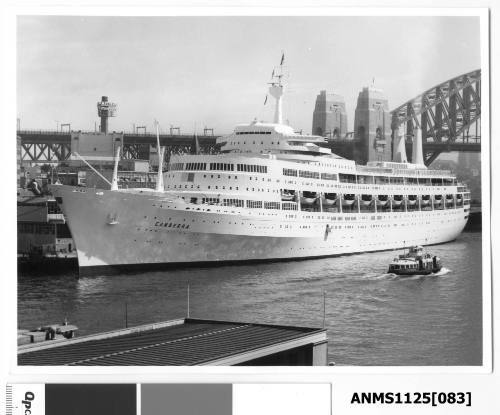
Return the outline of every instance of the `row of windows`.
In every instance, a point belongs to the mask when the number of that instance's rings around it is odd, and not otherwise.
[[[319,172],[299,170],[299,177],[308,178],[319,179],[320,177],[320,176]]]
[[[238,199],[224,199],[223,202],[223,206],[229,206],[240,207],[244,207],[244,200]]]
[[[356,175],[349,174],[339,173],[339,181],[345,183],[356,183]]]
[[[390,184],[395,185],[413,185],[436,186],[451,186],[457,184],[457,180],[453,178],[428,178],[406,177],[375,176],[365,175],[359,175],[339,173],[338,178],[341,183],[362,184],[373,184],[386,185]],[[323,175],[327,173],[322,173],[322,179],[324,179]],[[332,180],[336,180],[336,175],[335,176]]]
[[[390,268],[393,269],[397,270],[400,269],[416,269],[418,268],[416,264],[412,264],[410,265],[391,265]]]
[[[179,170],[183,170],[184,168],[184,163],[170,163],[169,166],[169,170],[172,171]]]
[[[247,201],[247,208],[262,208],[262,201],[248,200]]]
[[[207,164],[198,162],[188,162],[184,167],[184,163],[174,163],[170,164],[169,171],[179,170],[183,170],[200,171],[206,170]],[[242,164],[237,164],[237,171],[245,172],[258,173],[267,173],[267,166]],[[209,163],[210,170],[221,171],[234,171],[234,164],[228,163]]]
[[[264,208],[267,209],[280,209],[280,203],[278,202],[264,202]]]
[[[332,211],[348,213],[362,212],[368,210],[375,212],[375,200],[379,201],[377,209],[379,212],[394,211],[434,210],[432,209],[440,210],[447,208],[462,207],[464,203],[461,195],[454,195],[450,194],[446,195],[435,195],[432,202],[429,195],[418,204],[418,195],[410,195],[406,198],[402,195],[394,195],[392,198],[385,195],[384,199],[380,199],[380,196],[347,194],[342,195],[338,194],[330,194],[332,203],[323,202],[323,211]],[[298,204],[290,201],[277,202],[271,201],[249,200],[245,201],[241,199],[237,199],[233,198],[225,199],[221,203],[219,198],[207,197],[203,197],[201,203],[206,204],[239,207],[245,207],[253,209],[298,210]],[[315,202],[306,204],[301,206],[301,210],[321,211],[317,199]],[[342,208],[341,210],[336,206],[340,196]],[[191,203],[196,203],[197,198],[191,198]]]
[[[374,176],[368,175],[359,175],[339,173],[338,180],[343,183],[362,184],[386,184],[409,185],[449,186],[458,184],[455,178],[427,178],[405,177]],[[320,179],[319,172],[301,171],[300,170],[298,175],[296,170],[284,168],[283,171],[283,175],[288,176]],[[325,173],[321,173],[321,179],[328,180],[337,180],[337,174]]]
[[[232,171],[234,170],[234,164],[228,163],[210,163],[210,170]]]
[[[271,133],[271,131],[251,131],[247,132],[236,132],[236,135],[256,134],[262,135],[260,134],[270,135]]]
[[[360,175],[340,173],[338,175],[333,173],[322,173],[311,171],[307,171],[283,168],[283,175],[287,176],[328,180],[338,180],[342,183],[360,184],[397,185],[413,185],[436,186],[450,186],[458,184],[456,178],[432,178],[402,177],[382,176]],[[268,173],[267,166],[257,165],[237,164],[237,171],[243,172],[260,173]],[[234,164],[228,163],[210,163],[210,170],[227,171],[234,171]],[[192,162],[186,164],[186,170],[206,170],[206,163]],[[177,170],[184,170],[184,163],[171,163],[169,167],[170,171]]]
[[[284,202],[282,204],[282,209],[285,210],[298,210],[298,207],[296,203]]]
[[[237,165],[237,171],[246,172],[248,172],[267,173],[267,166],[256,165],[238,164]]]
[[[337,174],[325,173],[321,173],[321,179],[326,180],[330,180],[337,181],[338,179],[338,178]]]
[[[219,198],[204,197],[203,199],[202,197],[202,203],[205,204],[219,204],[220,200]]]
[[[194,162],[190,162],[186,163],[186,170],[206,170],[206,163]]]

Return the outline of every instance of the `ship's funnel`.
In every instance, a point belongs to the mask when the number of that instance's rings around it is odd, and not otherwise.
[[[414,129],[413,143],[412,152],[412,160],[413,164],[424,165],[423,155],[422,138],[422,130],[418,127]]]
[[[117,191],[118,189],[118,166],[120,158],[120,153],[121,147],[117,146],[116,150],[114,167],[112,179],[111,188],[112,191]]]
[[[273,84],[269,89],[270,94],[276,99],[276,102],[274,118],[274,123],[278,124],[282,124],[282,102],[281,98],[283,94],[283,86],[280,84]]]
[[[394,152],[393,160],[394,162],[407,163],[407,160],[405,144],[405,125],[403,124],[398,127],[398,129],[394,131],[397,136],[398,137],[394,137],[396,141]]]

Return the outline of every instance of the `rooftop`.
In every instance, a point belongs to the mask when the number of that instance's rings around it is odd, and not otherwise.
[[[22,346],[18,348],[18,365],[120,366],[125,365],[150,366],[177,365],[229,365],[242,363],[311,344],[326,343],[326,330],[322,329],[249,323],[228,322],[187,318],[131,328],[67,340],[58,340]]]

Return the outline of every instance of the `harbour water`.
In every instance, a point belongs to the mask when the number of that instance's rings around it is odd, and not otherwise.
[[[78,336],[125,327],[126,318],[129,326],[187,316],[187,287],[190,287],[190,317],[222,320],[322,327],[324,316],[329,339],[328,359],[338,365],[482,365],[482,301],[481,232],[461,233],[457,241],[428,248],[428,251],[441,257],[445,268],[438,275],[401,277],[386,273],[390,260],[402,251],[372,253],[303,261],[179,270],[78,278],[76,272],[56,276],[36,274],[20,275],[18,283],[18,327],[30,329],[48,323],[60,323],[65,317],[80,328]],[[323,295],[326,291],[326,307],[323,313]]]

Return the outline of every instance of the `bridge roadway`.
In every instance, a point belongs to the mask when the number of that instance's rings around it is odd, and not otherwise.
[[[71,133],[67,132],[32,130],[18,130],[17,134],[21,139],[21,144],[23,151],[23,160],[40,161],[63,161],[68,159],[71,152]],[[480,137],[471,136],[466,139],[460,139],[436,142],[428,140],[423,141],[423,151],[427,166],[442,152],[459,151],[470,151],[477,152],[481,151]],[[124,158],[133,159],[149,159],[149,145],[156,145],[156,134],[144,134],[124,133],[123,139],[124,147]],[[363,151],[363,143],[355,139],[331,139],[324,144],[335,153],[343,157],[356,160],[358,152]],[[167,147],[172,152],[180,151],[187,152],[193,151],[195,142],[193,135],[174,135],[160,134],[160,144]],[[216,140],[220,135],[208,136],[202,135],[197,137],[201,152],[208,153],[217,152]],[[411,161],[412,144],[411,139],[406,142],[407,154]]]
[[[54,162],[67,160],[71,152],[71,132],[33,130],[17,130],[17,136],[21,138],[22,156],[23,160],[37,161],[42,162],[50,161]],[[149,159],[149,145],[156,145],[156,134],[145,134],[123,133],[124,158]],[[160,145],[165,146],[175,152],[175,150],[189,151],[193,150],[195,140],[193,135],[174,135],[160,134]],[[198,143],[202,152],[212,152],[216,151],[216,139],[220,136],[212,135],[203,135],[197,137]]]
[[[17,135],[21,137],[22,144],[71,144],[71,132],[65,132],[37,130],[18,130]],[[174,135],[160,134],[160,145],[190,145],[194,143],[194,135]],[[124,144],[156,144],[156,134],[145,134],[123,133],[124,137]],[[218,136],[214,135],[206,136],[202,135],[198,137],[200,144],[214,145]],[[88,133],[94,133],[93,131]]]

